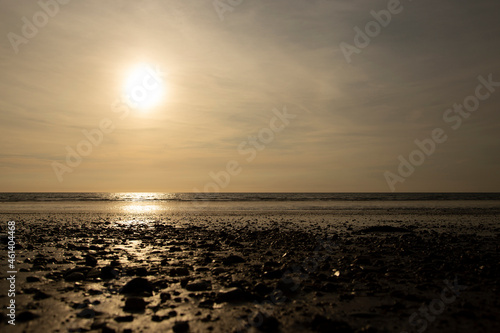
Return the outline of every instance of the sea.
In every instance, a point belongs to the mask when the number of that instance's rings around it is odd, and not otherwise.
[[[282,211],[305,210],[349,210],[372,209],[388,210],[397,208],[414,210],[423,209],[500,209],[500,193],[158,193],[137,193],[133,192],[119,193],[88,192],[82,193],[71,192],[53,193],[7,193],[0,193],[0,213],[92,213],[96,212],[153,213],[169,211],[215,210],[220,211]]]

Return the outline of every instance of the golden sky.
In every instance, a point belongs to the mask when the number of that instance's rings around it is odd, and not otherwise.
[[[499,1],[401,1],[398,14],[392,13],[390,22],[377,33],[347,61],[341,42],[355,47],[356,26],[364,31],[366,23],[375,20],[371,11],[388,10],[388,1],[300,0],[252,0],[211,2],[198,0],[22,1],[0,0],[0,95],[0,191],[151,191],[180,192],[201,191],[219,175],[219,190],[231,192],[258,191],[337,192],[390,191],[384,172],[398,173],[399,155],[407,158],[417,147],[414,141],[429,138],[434,128],[442,128],[448,136],[404,182],[397,183],[397,191],[499,191],[500,86],[492,91],[456,130],[443,118],[446,110],[474,95],[480,76],[500,82]],[[129,106],[129,113],[120,118],[115,102],[122,100],[131,71],[141,65],[160,76],[161,100],[149,108]],[[74,168],[67,164],[68,147],[74,150],[86,137],[83,131],[94,133],[103,121],[113,127]],[[228,162],[234,173],[229,175]]]

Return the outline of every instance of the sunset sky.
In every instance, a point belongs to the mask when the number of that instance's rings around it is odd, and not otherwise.
[[[61,1],[56,8],[54,0],[30,1],[0,0],[0,191],[140,191],[191,192],[213,181],[210,175],[226,169],[228,161],[236,161],[241,169],[219,191],[230,192],[390,192],[384,172],[398,174],[399,156],[407,158],[417,147],[414,141],[428,139],[435,128],[442,128],[447,137],[404,182],[396,184],[396,191],[500,191],[500,87],[480,90],[490,95],[455,129],[442,118],[447,109],[475,94],[481,76],[500,83],[500,2],[496,0],[401,1],[399,13],[391,15],[391,21],[347,62],[340,43],[355,45],[356,27],[364,31],[366,23],[375,20],[370,12],[388,9],[388,1],[335,0],[244,0],[223,13],[215,9],[212,0],[159,0]],[[142,64],[161,73],[161,99],[150,108],[132,107],[125,118],[114,112],[132,70]],[[104,119],[109,119],[114,127],[76,168],[66,165],[67,147],[74,150],[85,137],[82,131],[96,129]],[[268,140],[253,156],[249,137],[260,134]],[[71,169],[58,178],[54,169],[54,161]],[[277,117],[287,110],[289,119]],[[41,11],[46,7],[51,16]]]

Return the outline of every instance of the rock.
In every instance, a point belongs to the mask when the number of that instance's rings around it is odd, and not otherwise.
[[[226,265],[230,265],[239,263],[243,263],[247,261],[243,258],[239,256],[235,255],[231,255],[223,259],[223,264]]]
[[[205,299],[201,300],[198,306],[198,307],[202,308],[206,308],[211,309],[213,308],[214,302],[212,299]]]
[[[161,303],[167,302],[166,301],[171,299],[171,295],[170,294],[166,292],[162,292],[160,295],[160,297]]]
[[[116,321],[119,322],[131,322],[135,319],[134,318],[132,315],[129,315],[125,316],[119,316],[113,319]]]
[[[26,278],[26,282],[31,283],[36,282],[40,282],[40,278],[39,278],[35,276],[29,276],[27,277]]]
[[[106,267],[102,267],[100,275],[102,279],[103,279],[107,280],[117,278],[118,274],[119,274],[117,270],[112,266],[104,266]]]
[[[259,295],[263,296],[269,294],[273,289],[272,287],[266,286],[266,285],[262,283],[258,283],[253,289],[254,292]]]
[[[85,262],[87,266],[94,267],[97,265],[98,261],[96,257],[92,255],[89,254],[85,256]]]
[[[77,317],[82,318],[90,319],[95,317],[96,316],[96,312],[92,309],[90,308],[86,308],[77,313]]]
[[[188,269],[184,267],[178,267],[171,269],[169,273],[169,276],[173,277],[178,276],[187,276],[190,274]]]
[[[186,278],[181,279],[180,284],[182,288],[185,288],[187,285],[191,280],[191,278],[190,277],[186,277]]]
[[[238,302],[245,301],[247,296],[245,292],[239,288],[237,287],[233,287],[231,288],[223,289],[219,291],[217,295],[216,300],[218,303],[227,302]]]
[[[262,276],[266,279],[279,279],[283,277],[283,272],[280,270],[279,269],[275,270],[265,271]]]
[[[273,269],[274,268],[279,266],[280,264],[278,262],[274,261],[266,261],[262,266],[262,270],[264,271],[268,271]]]
[[[131,280],[121,289],[120,293],[123,294],[139,294],[143,293],[152,294],[153,290],[153,288],[151,284],[147,279],[143,278],[135,278]]]
[[[22,322],[26,322],[30,321],[39,317],[40,316],[30,311],[25,311],[23,312],[22,312],[16,316],[16,320],[22,323]]]
[[[86,276],[87,279],[95,279],[101,277],[101,270],[95,267],[90,270],[89,271]]]
[[[117,331],[113,328],[108,326],[108,324],[105,320],[101,319],[96,319],[91,325],[91,329],[94,330],[99,331],[99,329],[101,333],[114,333]]]
[[[296,283],[298,282],[292,280],[290,281],[283,281],[283,279],[281,279],[277,282],[276,287],[276,289],[282,291],[283,293],[288,295],[293,294],[300,291],[301,287],[300,283]],[[289,282],[291,283],[286,283]]]
[[[212,289],[212,285],[210,281],[206,280],[199,280],[195,281],[192,281],[187,283],[185,287],[186,290],[191,291],[205,291],[210,290]]]
[[[45,299],[51,297],[51,296],[41,291],[39,291],[35,293],[33,297],[34,300],[40,300]]]
[[[125,311],[136,312],[141,312],[145,310],[146,306],[148,303],[143,300],[145,299],[138,297],[130,297],[132,298],[127,298],[125,302],[124,309]]]
[[[212,274],[217,275],[222,274],[226,272],[226,269],[225,269],[221,267],[217,267],[212,269]]]
[[[65,279],[67,282],[71,282],[80,281],[84,280],[85,278],[84,274],[80,272],[73,272],[71,273],[65,277]]]
[[[273,332],[277,331],[280,325],[280,322],[273,316],[268,316],[262,312],[258,312],[252,319],[252,321],[258,329],[264,332]]]
[[[178,333],[184,333],[189,331],[189,323],[185,321],[178,321],[180,322],[176,322],[173,327],[173,332]]]

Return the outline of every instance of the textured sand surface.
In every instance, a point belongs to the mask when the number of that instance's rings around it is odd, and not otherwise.
[[[498,209],[442,209],[429,210],[410,209],[334,211],[322,210],[286,211],[219,211],[148,214],[50,214],[1,214],[1,232],[6,233],[7,221],[15,219],[17,240],[23,248],[17,248],[16,326],[7,325],[6,250],[2,247],[2,283],[0,293],[3,332],[149,332],[235,332],[239,330],[254,332],[500,332],[499,251],[500,229]]]

